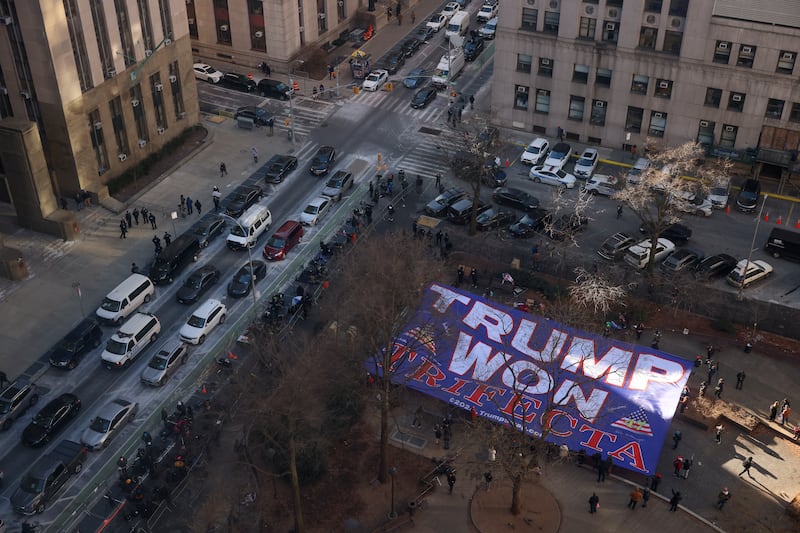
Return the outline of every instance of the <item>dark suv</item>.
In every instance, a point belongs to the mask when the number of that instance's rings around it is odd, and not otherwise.
[[[15,420],[23,415],[29,408],[37,403],[39,398],[36,386],[24,378],[20,378],[7,387],[0,395],[0,429],[5,430],[9,429]]]
[[[90,350],[99,346],[102,339],[102,331],[98,323],[95,319],[90,317],[85,319],[80,323],[61,340],[53,349],[50,354],[49,359],[50,364],[55,367],[74,369],[78,364],[83,356]]]
[[[273,119],[272,115],[268,114],[266,110],[253,106],[244,106],[237,109],[234,117],[235,119],[242,118],[249,118],[257,125],[262,125],[266,126]]]
[[[238,218],[240,216],[251,206],[258,202],[263,196],[263,190],[258,186],[242,186],[236,191],[231,199],[226,206],[226,214],[234,218]]]
[[[744,212],[752,212],[756,209],[761,187],[759,181],[754,179],[747,179],[741,188],[736,200],[736,204],[738,209]]]
[[[466,192],[460,189],[452,188],[439,195],[425,206],[425,211],[426,215],[444,217],[451,206],[466,196]]]
[[[336,152],[332,146],[321,146],[317,151],[311,162],[309,169],[310,173],[314,175],[322,175],[328,173],[333,162],[335,162]]]
[[[254,91],[257,86],[256,82],[244,75],[235,73],[225,73],[219,83],[221,86],[240,91],[249,93]]]
[[[294,156],[288,155],[275,155],[266,163],[265,178],[265,182],[277,184],[283,182],[291,170],[297,167],[298,163],[298,159]]]
[[[257,87],[258,91],[262,97],[276,98],[282,100],[288,100],[291,96],[293,92],[291,88],[284,83],[277,80],[267,79],[263,79],[258,82]]]

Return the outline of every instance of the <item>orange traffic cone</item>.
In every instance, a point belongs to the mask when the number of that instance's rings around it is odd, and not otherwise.
[[[782,216],[779,215],[779,216],[776,221],[777,226],[778,225],[782,225]]]
[[[728,214],[730,214],[730,205],[726,205],[725,209],[725,213]]]
[[[506,158],[505,163],[505,167],[509,168],[508,167],[510,166],[510,162],[509,158]]]
[[[206,393],[207,395],[207,389],[205,383],[204,383],[201,389],[201,394],[205,395]]]
[[[769,222],[769,213],[766,213],[764,217],[764,221],[767,222]]]
[[[239,358],[233,352],[229,352],[228,357],[228,358],[232,360],[236,360]]]

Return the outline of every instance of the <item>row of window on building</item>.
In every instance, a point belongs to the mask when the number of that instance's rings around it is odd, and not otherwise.
[[[122,96],[116,96],[107,103],[116,149],[116,157],[122,162],[126,160],[133,147],[125,121],[124,105],[131,105],[137,139],[134,144],[143,150],[150,141],[152,134],[163,135],[169,126],[168,111],[165,100],[165,92],[169,89],[174,120],[178,121],[185,117],[185,109],[177,61],[170,64],[167,84],[162,83],[161,75],[158,71],[149,77],[148,84],[151,106],[147,105],[141,82],[130,87],[128,101],[123,101]],[[110,168],[109,159],[109,150],[104,132],[104,126],[99,108],[95,108],[88,115],[89,132],[99,174],[103,174]],[[149,127],[146,109],[153,109],[154,127]]]

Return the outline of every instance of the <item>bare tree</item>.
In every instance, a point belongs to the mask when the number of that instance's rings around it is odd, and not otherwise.
[[[569,253],[573,249],[579,246],[577,236],[590,221],[588,214],[588,208],[594,200],[592,194],[580,188],[574,199],[565,195],[566,190],[562,187],[556,187],[553,193],[553,207],[542,231],[555,243],[550,248],[551,252],[557,259],[557,271],[559,275],[564,274]]]
[[[640,219],[644,228],[649,232],[651,240],[650,254],[647,266],[648,270],[652,270],[659,236],[667,227],[679,221],[684,212],[698,212],[691,203],[705,196],[710,188],[722,182],[728,174],[731,164],[728,160],[705,161],[702,147],[698,143],[688,142],[679,146],[657,150],[654,143],[649,142],[649,158],[652,166],[642,172],[638,179],[629,183],[612,197],[626,206]],[[686,179],[689,175],[694,179]]]

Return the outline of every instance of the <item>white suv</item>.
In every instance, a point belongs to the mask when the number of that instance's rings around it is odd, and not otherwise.
[[[149,344],[156,340],[161,330],[161,324],[156,316],[148,313],[134,313],[108,341],[101,355],[102,362],[109,368],[119,368],[128,366]]]
[[[226,306],[216,299],[208,299],[199,307],[195,311],[181,328],[179,334],[180,338],[185,342],[196,345],[203,344],[206,338],[218,324],[223,324],[226,318]]]
[[[520,158],[521,162],[530,165],[538,165],[547,156],[550,146],[549,140],[539,137],[532,141],[527,147]]]

